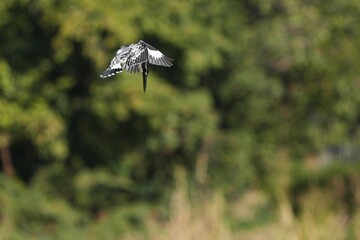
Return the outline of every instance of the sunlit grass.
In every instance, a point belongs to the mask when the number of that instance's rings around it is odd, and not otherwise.
[[[346,208],[337,201],[336,192],[331,189],[326,190],[318,188],[311,189],[304,194],[299,202],[298,211],[294,212],[289,198],[284,198],[275,205],[271,205],[270,200],[266,194],[259,190],[253,190],[246,193],[237,201],[232,203],[226,202],[225,198],[219,192],[213,192],[205,198],[196,198],[197,193],[189,194],[189,187],[186,183],[184,171],[177,174],[177,184],[172,195],[169,207],[169,217],[166,221],[153,218],[146,219],[147,233],[126,235],[126,240],[158,239],[162,240],[169,239],[180,240],[207,239],[211,240],[220,239],[264,239],[268,240],[289,239],[299,240],[306,239],[360,239],[360,219],[359,208],[351,220],[346,213]],[[230,224],[230,220],[235,223]]]

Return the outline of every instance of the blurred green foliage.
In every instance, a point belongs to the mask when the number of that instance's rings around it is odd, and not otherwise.
[[[66,0],[60,1],[6,0],[0,2],[0,145],[2,165],[0,176],[0,239],[24,239],[26,235],[39,239],[69,239],[101,236],[106,239],[114,239],[128,231],[144,230],[144,220],[152,214],[166,215],[159,210],[168,200],[174,188],[174,170],[176,166],[183,166],[189,174],[188,179],[192,186],[205,192],[220,188],[227,200],[235,200],[251,188],[263,189],[272,200],[269,209],[289,196],[296,211],[300,192],[320,183],[312,175],[322,174],[323,169],[309,170],[308,165],[314,158],[319,164],[321,153],[334,146],[359,146],[360,89],[360,2],[356,0],[311,1],[285,0],[206,1],[152,0],[120,1]],[[98,77],[120,45],[140,40],[147,41],[175,60],[173,68],[165,69],[151,66],[148,93],[142,94],[140,75],[120,74],[112,78],[103,80]],[[341,189],[349,194],[339,199],[351,210],[360,204],[356,197],[354,188],[341,185]],[[322,184],[332,184],[339,176],[338,171],[326,171]],[[359,182],[354,173],[345,171],[339,177],[350,182]],[[338,163],[334,169],[348,168]]]

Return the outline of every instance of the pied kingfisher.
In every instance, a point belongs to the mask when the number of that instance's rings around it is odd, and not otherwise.
[[[149,71],[148,67],[148,63],[167,67],[171,67],[173,59],[169,58],[159,51],[150,45],[141,40],[137,43],[131,44],[123,46],[117,51],[115,56],[112,60],[109,66],[100,76],[102,78],[106,78],[121,72],[124,70],[130,73],[137,73],[142,72],[143,80],[143,91],[146,92],[147,80],[147,76]]]

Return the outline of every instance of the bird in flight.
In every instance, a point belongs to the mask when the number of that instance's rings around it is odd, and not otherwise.
[[[158,50],[145,42],[141,40],[136,43],[123,46],[117,51],[115,56],[112,60],[109,66],[99,77],[104,78],[109,77],[121,72],[125,71],[129,73],[137,73],[141,72],[143,77],[143,91],[146,92],[147,82],[147,77],[149,72],[148,65],[149,63],[155,65],[170,67],[174,64],[170,62],[174,60],[166,56]]]

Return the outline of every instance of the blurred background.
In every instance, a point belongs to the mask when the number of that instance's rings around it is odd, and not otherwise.
[[[195,0],[189,1],[171,0],[134,1],[116,0],[103,1],[85,0],[1,0],[0,8],[0,239],[220,239],[360,239],[360,0],[307,1],[293,0]],[[138,42],[141,38],[175,60],[172,68],[150,66],[147,92],[143,94],[141,75],[124,73],[105,79],[98,78],[121,45]]]

